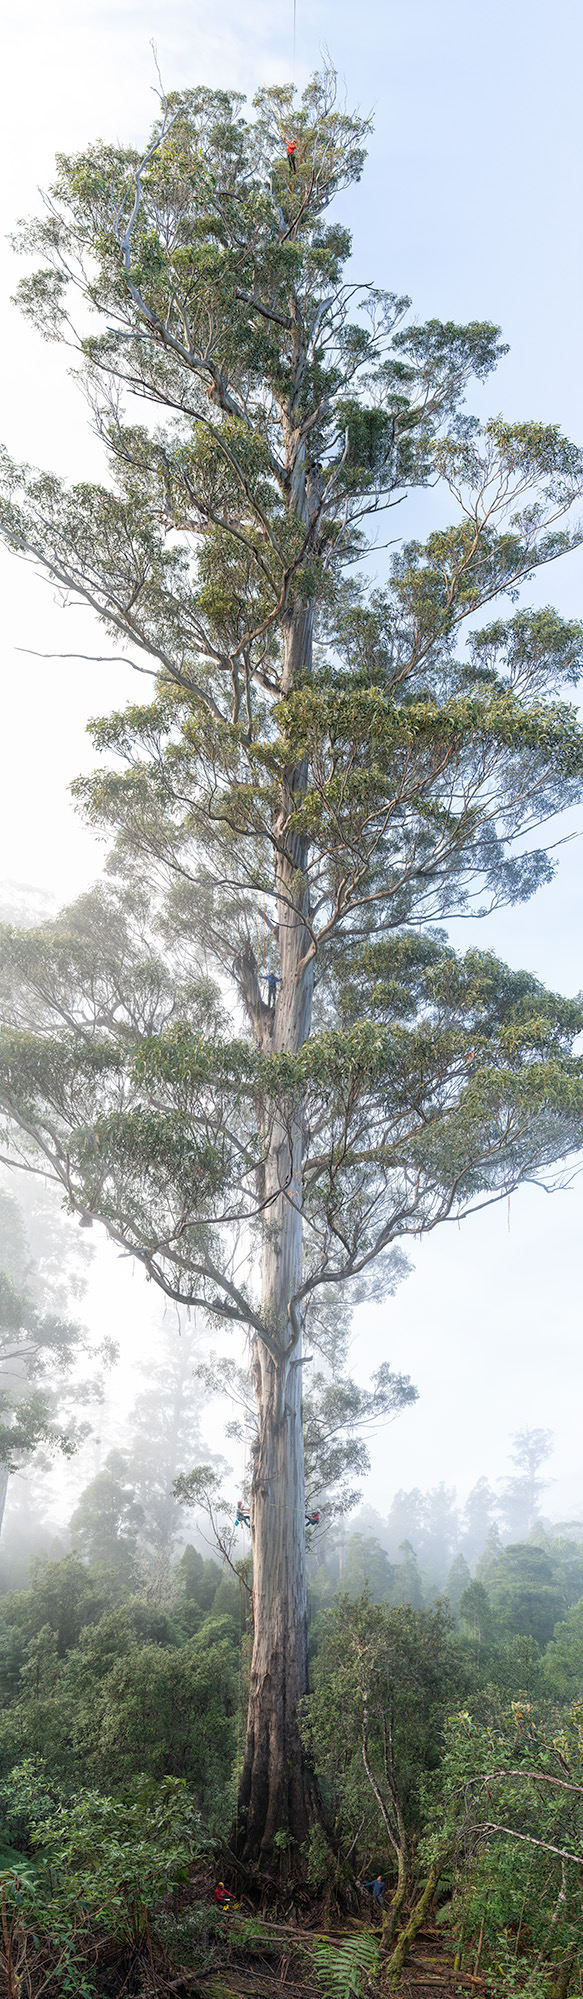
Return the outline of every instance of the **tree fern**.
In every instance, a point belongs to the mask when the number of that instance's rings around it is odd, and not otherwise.
[[[361,1999],[369,1982],[378,1972],[380,1964],[380,1951],[376,1940],[364,1932],[346,1939],[341,1944],[333,1944],[324,1939],[317,1939],[314,1946],[314,1969],[325,1999]]]

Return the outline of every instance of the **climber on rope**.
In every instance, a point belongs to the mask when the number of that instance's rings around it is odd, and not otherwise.
[[[318,1525],[321,1519],[321,1514],[320,1510],[315,1510],[305,1514],[306,1527],[310,1527]]]
[[[250,1529],[250,1517],[246,1510],[242,1499],[237,1502],[237,1508],[235,1525],[239,1527],[243,1526]]]
[[[277,997],[277,988],[281,981],[278,975],[271,972],[265,975],[265,980],[267,992],[267,1003],[271,1011],[274,1011]]]
[[[297,141],[286,140],[286,146],[290,178],[296,174],[297,170],[297,165],[295,157]]]

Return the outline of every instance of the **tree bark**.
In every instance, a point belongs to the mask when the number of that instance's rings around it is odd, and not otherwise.
[[[577,1948],[575,1948],[558,1968],[557,1978],[553,1990],[553,1999],[568,1999],[569,1988],[576,1969],[577,1959]]]
[[[2,1529],[8,1488],[9,1476],[9,1469],[7,1464],[4,1463],[0,1465],[0,1534]]]
[[[303,1749],[298,1724],[298,1706],[308,1687],[308,1607],[306,1565],[301,1320],[295,1301],[302,1282],[302,1104],[298,1104],[288,1124],[276,1116],[270,1129],[262,1192],[265,1206],[262,1264],[262,1315],[272,1350],[258,1339],[253,1352],[258,1421],[250,1504],[253,1557],[254,1636],[246,1748],[238,1803],[237,1852],[245,1861],[272,1865],[277,1858],[285,1872],[302,1870],[299,1851],[319,1813],[317,1786]],[[280,978],[268,1044],[274,1052],[298,1052],[310,1033],[314,969],[310,958],[309,897],[306,872],[307,842],[289,828],[289,816],[305,794],[306,772],[302,767],[285,773],[277,825],[276,884]],[[284,688],[288,693],[311,665],[312,609],[300,604],[294,606],[284,633]]]
[[[252,1485],[251,1514],[254,1564],[253,1577],[255,1632],[251,1672],[246,1749],[239,1796],[237,1849],[244,1861],[259,1861],[271,1866],[279,1855],[285,1872],[301,1867],[299,1851],[318,1815],[317,1789],[303,1751],[298,1722],[298,1706],[308,1687],[308,1610],[305,1553],[305,1518],[301,1366],[291,1364],[286,1387],[283,1417],[278,1410],[281,1388],[279,1367],[259,1345],[254,1358],[258,1380],[259,1426]]]
[[[425,1919],[448,1856],[444,1855],[433,1865],[421,1895],[415,1905],[408,1923],[399,1938],[397,1944],[388,1961],[386,1969],[386,1977],[389,1984],[398,1983],[401,1977],[405,1960]]]

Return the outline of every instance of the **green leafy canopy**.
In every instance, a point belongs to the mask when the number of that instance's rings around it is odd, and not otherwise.
[[[319,1291],[391,1269],[392,1245],[538,1176],[550,1185],[582,1138],[583,1076],[572,1042],[583,1026],[582,1010],[477,950],[456,956],[436,923],[526,897],[553,872],[538,830],[581,795],[583,737],[570,699],[582,671],[583,626],[515,603],[524,580],[581,540],[573,510],[583,487],[583,454],[551,424],[473,419],[464,402],[471,379],[485,380],[505,350],[491,324],[413,323],[408,301],[347,276],[348,231],[327,212],[361,173],[369,121],[340,106],[333,71],[325,68],[296,104],[291,88],[260,90],[249,115],[236,93],[195,89],[167,96],[145,151],[106,145],[60,161],[42,218],[22,230],[18,246],[41,262],[20,285],[20,304],[42,333],[72,344],[108,461],[103,484],[66,485],[3,459],[0,527],[7,545],[40,568],[66,598],[90,604],[112,642],[154,679],[150,700],[93,725],[101,767],[75,787],[80,806],[114,842],[109,869],[125,886],[102,887],[40,932],[3,933],[0,1091],[8,1141],[26,1162],[39,1156],[86,1220],[94,1214],[170,1295],[252,1328],[270,1349],[277,1335],[251,1281],[257,1237],[269,1240],[274,1200],[265,1175],[279,1145],[292,1161],[301,1128],[304,1269],[287,1317],[293,1328]],[[453,524],[394,546],[386,585],[371,587],[357,565],[374,545],[375,521],[413,490],[438,483],[453,505]],[[294,127],[298,173],[289,175],[285,139]],[[283,1166],[277,1199],[290,1200],[294,1169]]]

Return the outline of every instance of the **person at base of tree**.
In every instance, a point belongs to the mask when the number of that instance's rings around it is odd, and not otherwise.
[[[244,1526],[249,1529],[250,1527],[250,1515],[245,1511],[244,1500],[238,1500],[235,1526]]]
[[[290,177],[296,174],[297,170],[297,166],[295,156],[297,142],[288,140],[286,144]]]
[[[372,1888],[373,1902],[382,1914],[384,1906],[384,1897],[385,1883],[380,1873],[374,1880],[370,1881],[365,1884],[367,1888]]]
[[[221,1880],[215,1887],[214,1892],[215,1904],[224,1910],[229,1910],[232,1898]]]
[[[318,1509],[311,1512],[306,1512],[305,1518],[306,1520],[306,1526],[314,1526],[320,1523],[321,1517],[321,1513]]]

